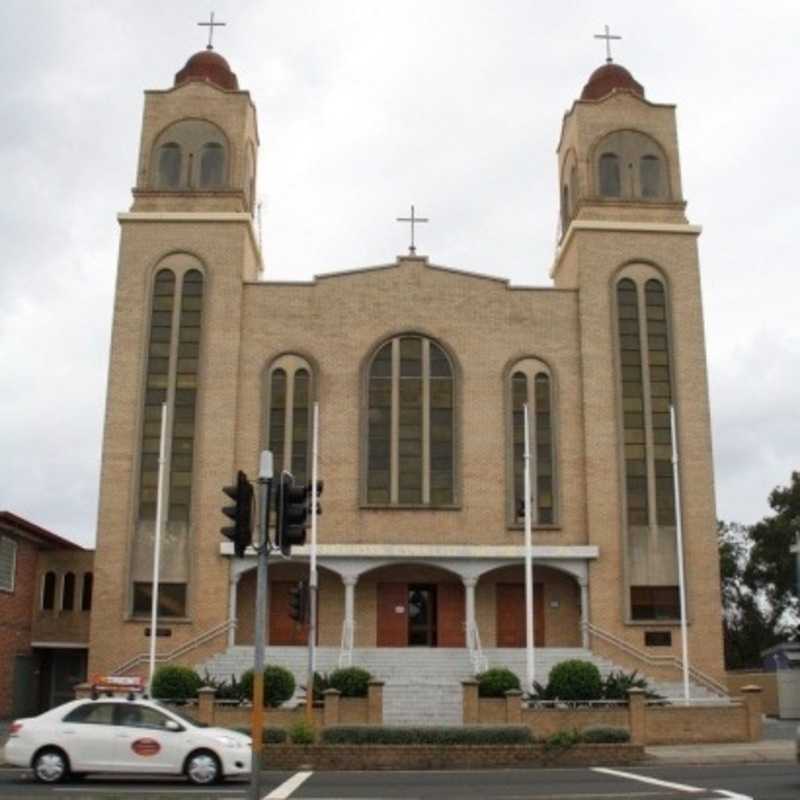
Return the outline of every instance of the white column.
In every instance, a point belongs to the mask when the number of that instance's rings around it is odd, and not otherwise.
[[[229,629],[227,635],[229,648],[235,645],[235,641],[236,623],[238,622],[237,613],[237,607],[238,585],[241,577],[241,573],[232,574],[229,584],[229,622],[234,623]]]
[[[584,581],[580,583],[581,620],[581,628],[582,646],[585,650],[589,648],[589,635],[588,626],[589,622],[588,587],[588,582]]]
[[[358,577],[349,575],[341,577],[345,588],[345,615],[344,619],[350,636],[354,639],[354,592]],[[352,639],[350,643],[352,647]]]
[[[465,589],[465,617],[466,641],[468,649],[473,647],[473,642],[471,637],[476,625],[475,612],[475,589],[477,582],[477,578],[473,577],[463,577],[462,579]]]

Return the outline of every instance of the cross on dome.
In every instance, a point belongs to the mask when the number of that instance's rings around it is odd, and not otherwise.
[[[213,10],[210,14],[210,22],[198,22],[197,25],[204,27],[209,27],[209,40],[206,49],[213,50],[213,35],[215,27],[227,26],[227,22],[214,22],[214,14]]]
[[[605,34],[598,34],[594,35],[594,38],[599,39],[604,39],[606,43],[606,63],[612,63],[610,40],[620,40],[623,38],[618,35],[611,35],[610,30],[608,25],[605,25]]]

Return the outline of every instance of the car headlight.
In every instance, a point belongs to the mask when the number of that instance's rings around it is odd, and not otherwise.
[[[232,737],[224,736],[219,736],[214,738],[225,747],[236,748],[243,746],[243,741]]]

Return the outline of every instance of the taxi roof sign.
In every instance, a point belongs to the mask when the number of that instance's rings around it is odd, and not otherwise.
[[[92,682],[92,689],[97,692],[118,692],[122,693],[145,692],[145,687],[144,678],[137,676],[111,676],[94,676]]]

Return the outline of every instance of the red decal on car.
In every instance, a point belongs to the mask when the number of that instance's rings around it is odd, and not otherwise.
[[[159,742],[153,739],[147,738],[135,740],[131,745],[131,749],[138,755],[146,757],[156,755],[161,749]]]

